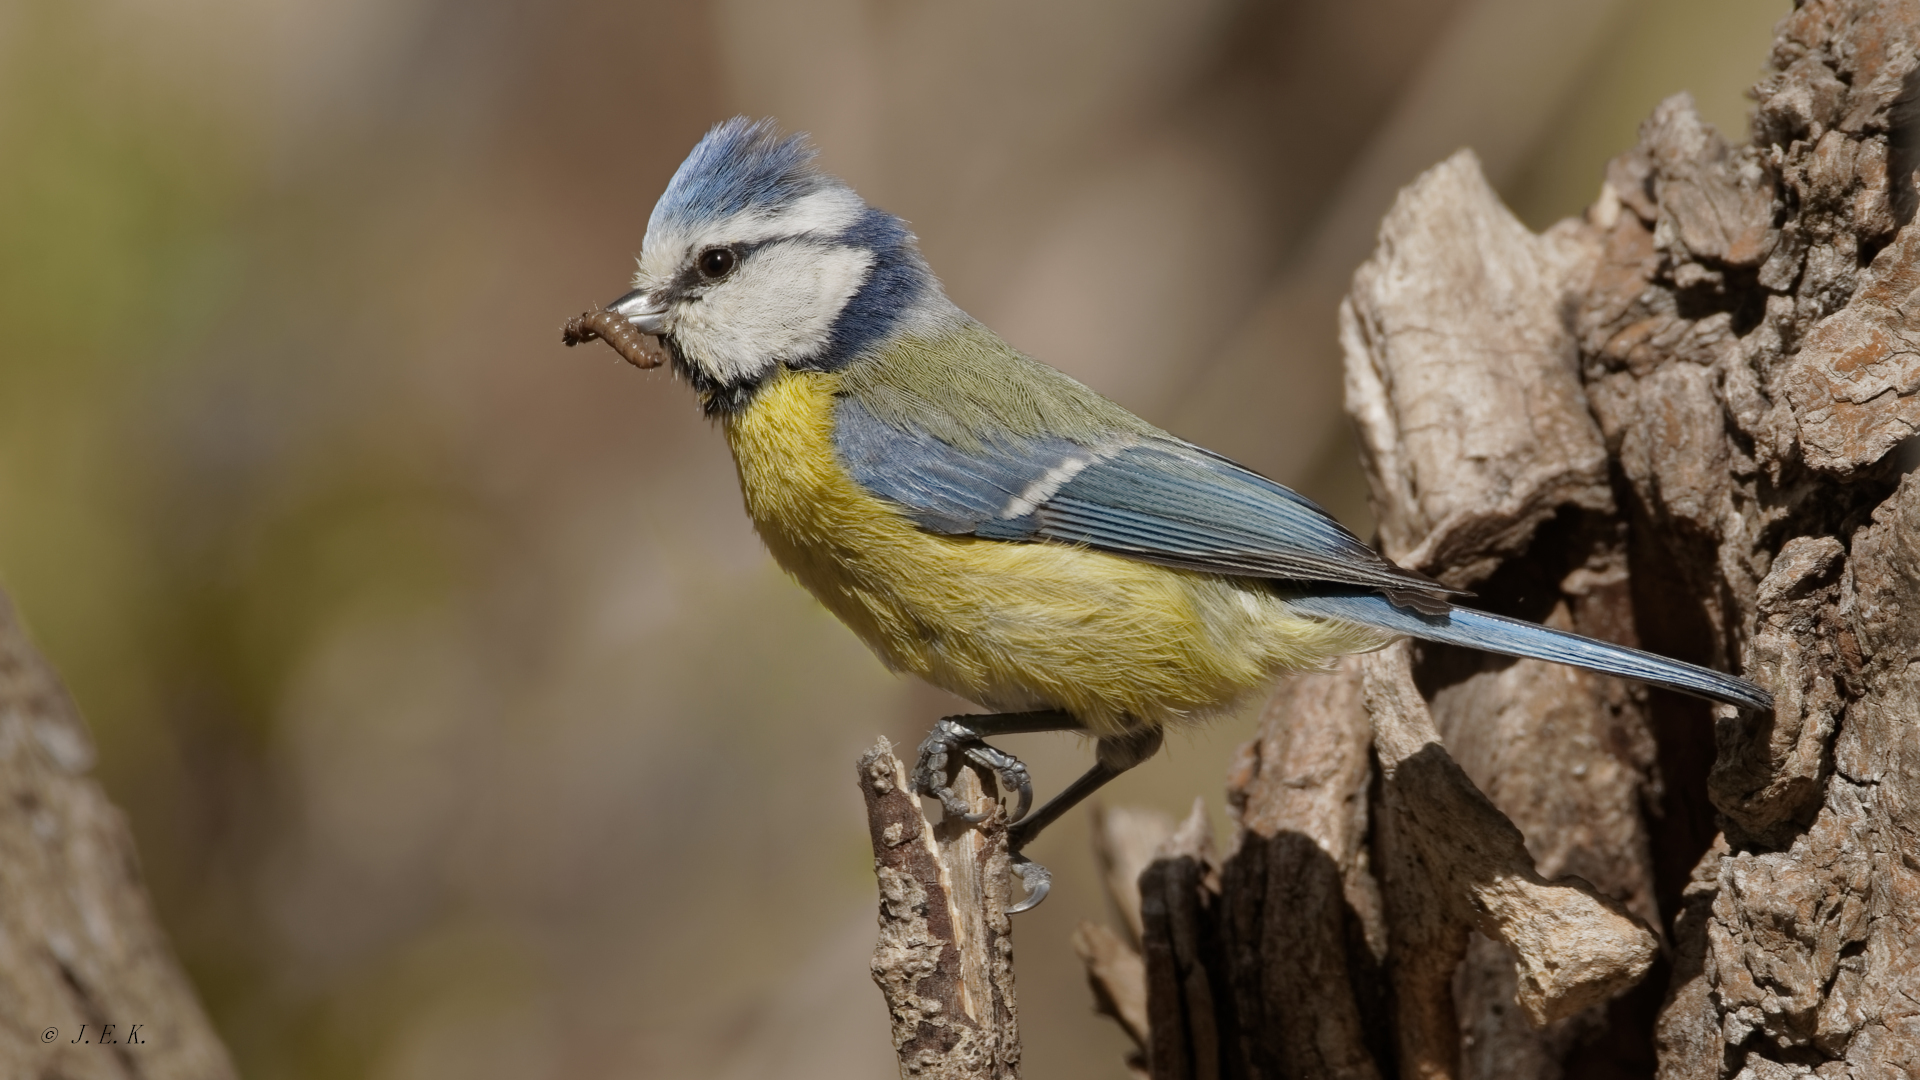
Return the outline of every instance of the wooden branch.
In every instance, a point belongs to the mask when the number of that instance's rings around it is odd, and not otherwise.
[[[886,999],[902,1076],[930,1080],[1018,1080],[1020,1055],[1012,965],[1011,924],[1005,912],[1010,872],[1004,817],[990,787],[992,780],[962,768],[954,784],[973,812],[991,815],[978,826],[957,820],[928,823],[908,786],[905,770],[884,738],[858,761],[858,783],[865,799],[880,895],[880,937],[872,959],[872,974]]]
[[[1592,262],[1591,241],[1576,227],[1532,235],[1500,202],[1468,149],[1422,174],[1400,194],[1380,228],[1380,248],[1358,271],[1339,313],[1345,355],[1347,408],[1359,432],[1385,555],[1461,587],[1486,578],[1502,559],[1524,552],[1537,527],[1568,505],[1601,511],[1612,509],[1605,444],[1587,409],[1574,362],[1574,339],[1562,315],[1564,296]]]
[[[1126,1066],[1135,1076],[1148,1077],[1147,1059],[1151,1027],[1147,998],[1147,969],[1138,947],[1101,924],[1083,921],[1073,934],[1072,945],[1086,968],[1097,1012],[1114,1020],[1134,1043],[1134,1049],[1127,1057]]]
[[[0,1077],[141,1078],[164,1080],[215,1080],[236,1075],[227,1052],[214,1032],[151,910],[127,825],[88,773],[94,752],[88,731],[53,671],[28,643],[5,597],[0,595]]]
[[[1397,817],[1394,834],[1418,859],[1432,888],[1403,894],[1408,901],[1424,900],[1462,926],[1469,924],[1512,950],[1519,986],[1517,1001],[1537,1027],[1608,999],[1638,981],[1651,966],[1659,945],[1655,936],[1620,903],[1575,877],[1551,884],[1537,873],[1522,835],[1446,754],[1425,704],[1415,687],[1407,647],[1403,644],[1364,657],[1366,704],[1373,722],[1374,746],[1383,771],[1385,803]]]

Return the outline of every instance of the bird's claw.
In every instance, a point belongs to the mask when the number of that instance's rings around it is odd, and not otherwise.
[[[919,747],[912,782],[914,791],[938,799],[948,815],[974,824],[986,819],[987,813],[974,812],[947,782],[950,755],[956,751],[970,763],[994,772],[1005,789],[1017,794],[1017,804],[1008,819],[1010,823],[1021,820],[1032,806],[1032,788],[1030,775],[1025,765],[1012,755],[984,743],[977,733],[953,719],[941,719]]]
[[[993,771],[1006,791],[1014,794],[1017,800],[1008,817],[1009,825],[1025,818],[1032,804],[1031,776],[1025,765],[1012,755],[983,742],[978,733],[955,719],[940,719],[918,749],[916,763],[911,780],[912,790],[938,800],[948,815],[974,824],[986,819],[987,813],[975,813],[947,781],[952,755],[956,754],[972,765]],[[1045,899],[1051,888],[1051,874],[1047,868],[1018,854],[1017,829],[1011,837],[1011,869],[1021,880],[1026,896],[1005,910],[1009,915],[1031,910]]]
[[[1033,792],[1029,770],[1019,759],[1010,754],[984,743],[976,743],[965,748],[962,753],[970,762],[995,772],[1003,788],[1017,794],[1017,804],[1008,817],[1009,824],[1023,819],[1031,807]]]
[[[914,792],[938,799],[948,815],[970,821],[980,820],[946,781],[951,752],[962,749],[967,741],[974,738],[973,733],[951,721],[943,719],[937,723],[918,749],[915,767],[910,781]]]
[[[1020,878],[1026,894],[1022,900],[1006,909],[1008,915],[1029,911],[1038,906],[1049,894],[1051,883],[1051,873],[1047,868],[1016,853],[1011,856],[1011,869]]]

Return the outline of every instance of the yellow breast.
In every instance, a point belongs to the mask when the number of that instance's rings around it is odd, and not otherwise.
[[[747,408],[728,417],[723,426],[737,464],[747,510],[775,559],[868,644],[893,669],[918,674],[937,685],[994,709],[1061,708],[1098,732],[1204,716],[1228,708],[1284,671],[1318,667],[1329,657],[1378,646],[1380,637],[1370,632],[1293,616],[1265,583],[1165,568],[1067,545],[994,541],[924,533],[888,503],[864,492],[842,468],[832,446],[836,375],[816,372],[782,372]]]

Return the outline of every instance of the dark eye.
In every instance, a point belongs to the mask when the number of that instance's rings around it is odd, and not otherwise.
[[[698,259],[698,267],[701,274],[708,279],[715,280],[725,277],[736,267],[736,256],[729,248],[711,248],[701,253]]]

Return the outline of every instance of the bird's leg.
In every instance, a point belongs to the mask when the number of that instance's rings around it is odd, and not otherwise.
[[[996,773],[1004,787],[1018,794],[1018,804],[1008,821],[1019,821],[1031,806],[1032,788],[1028,770],[1017,758],[981,741],[986,737],[1023,733],[1081,730],[1083,726],[1067,713],[1050,711],[951,716],[940,719],[919,747],[911,785],[916,792],[938,799],[948,814],[970,822],[982,821],[982,815],[969,812],[966,804],[948,785],[950,758],[955,752],[971,763]]]
[[[952,755],[958,754],[968,762],[995,771],[1004,786],[1018,792],[1018,807],[1011,816],[1008,843],[1014,870],[1021,878],[1027,896],[1007,910],[1008,915],[1030,910],[1044,900],[1050,889],[1051,872],[1019,853],[1040,831],[1108,782],[1152,756],[1162,746],[1163,734],[1159,728],[1141,728],[1116,736],[1102,736],[1097,740],[1095,765],[1041,807],[1030,820],[1025,817],[1031,802],[1031,783],[1025,766],[1016,758],[983,742],[984,737],[1021,733],[1084,730],[1084,726],[1066,713],[1055,711],[949,716],[940,720],[920,746],[912,779],[913,790],[939,800],[949,815],[972,822],[981,820],[949,786],[947,778]]]
[[[1097,743],[1095,764],[1066,788],[1052,798],[1032,817],[1009,829],[1008,847],[1013,859],[1013,869],[1020,876],[1027,895],[1018,903],[1007,909],[1008,915],[1030,910],[1044,900],[1050,890],[1051,874],[1045,867],[1024,857],[1021,852],[1043,829],[1108,782],[1152,756],[1163,744],[1163,730],[1156,728],[1139,728],[1120,736],[1102,736]]]
[[[1099,737],[1096,747],[1096,763],[1085,773],[1041,807],[1034,815],[1009,829],[1009,848],[1016,854],[1035,838],[1043,829],[1108,782],[1151,757],[1163,744],[1163,730],[1156,728],[1139,728],[1122,735]]]

